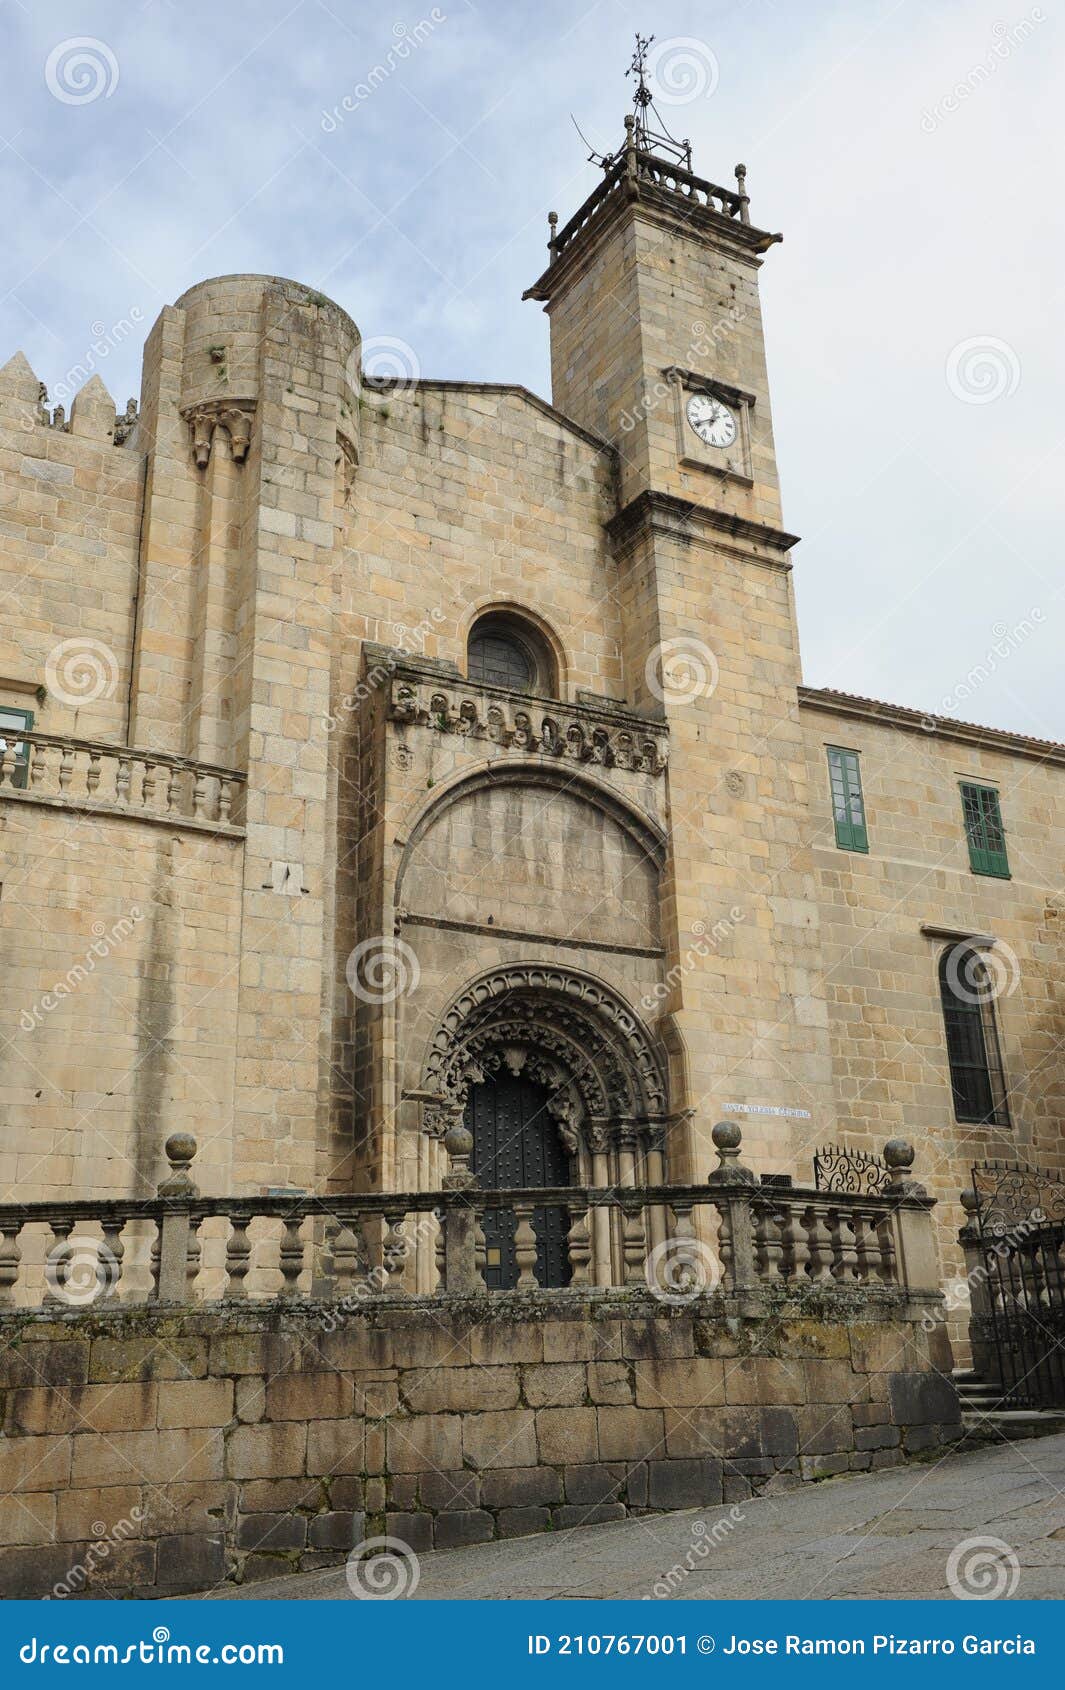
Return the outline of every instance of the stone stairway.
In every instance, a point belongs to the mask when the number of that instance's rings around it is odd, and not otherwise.
[[[1001,1385],[970,1370],[956,1369],[953,1376],[961,1403],[966,1443],[986,1442],[1032,1438],[1065,1432],[1065,1409],[1047,1409],[1017,1408],[1001,1401]]]

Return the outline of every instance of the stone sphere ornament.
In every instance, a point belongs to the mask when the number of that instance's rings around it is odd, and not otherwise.
[[[903,1174],[912,1167],[915,1159],[914,1147],[906,1139],[894,1138],[884,1144],[884,1162],[891,1171]]]

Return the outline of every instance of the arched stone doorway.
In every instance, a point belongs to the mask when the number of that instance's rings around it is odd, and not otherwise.
[[[439,1133],[459,1114],[474,1133],[474,1169],[486,1189],[570,1184],[599,1187],[659,1186],[666,1179],[665,1146],[668,1106],[665,1057],[629,1006],[603,982],[580,972],[529,964],[497,969],[471,983],[449,1007],[429,1045],[422,1090],[427,1130]],[[559,1209],[533,1215],[537,1238],[546,1240],[536,1270],[541,1284],[566,1284],[570,1278],[565,1248],[566,1215]],[[593,1210],[593,1281],[600,1284],[618,1283],[621,1245],[609,1213]],[[505,1222],[502,1236],[488,1246],[499,1251],[499,1289],[512,1282]],[[656,1206],[646,1217],[649,1243],[665,1236],[665,1212]]]

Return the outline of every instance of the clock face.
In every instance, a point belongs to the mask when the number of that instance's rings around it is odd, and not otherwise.
[[[688,398],[686,406],[687,421],[695,433],[706,445],[718,448],[726,448],[735,442],[737,435],[737,425],[734,414],[722,403],[708,393],[695,393]]]

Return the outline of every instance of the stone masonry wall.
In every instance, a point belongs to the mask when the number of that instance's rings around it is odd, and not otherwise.
[[[715,1507],[831,1474],[895,1465],[958,1435],[958,1407],[935,1311],[889,1296],[829,1294],[753,1318],[717,1299],[679,1309],[633,1294],[368,1302],[347,1312],[334,1306],[92,1311],[1,1318],[0,1585],[7,1596],[179,1594],[337,1562],[366,1538],[385,1531],[419,1552],[672,1508]]]
[[[946,1280],[965,1275],[957,1234],[965,1218],[959,1202],[973,1163],[989,1157],[1060,1169],[1065,1165],[1061,1125],[1061,1044],[1065,1021],[1061,990],[1065,909],[1060,890],[1061,836],[1056,820],[1062,772],[1056,748],[1027,756],[931,731],[833,713],[821,707],[802,709],[810,771],[812,853],[818,882],[824,951],[822,973],[840,1125],[849,1143],[871,1149],[900,1133],[921,1143],[922,1179],[938,1202],[935,1213]],[[922,925],[995,936],[991,982],[1011,1119],[1009,1127],[957,1123],[954,1116],[938,977],[939,959],[955,940],[922,932]],[[1008,880],[971,872],[958,785],[964,778],[995,786],[999,791],[1011,876]],[[828,786],[827,745],[859,751],[869,839],[869,853],[840,850],[835,845]],[[807,1167],[816,1128],[805,1122],[792,1141],[792,1167]]]

